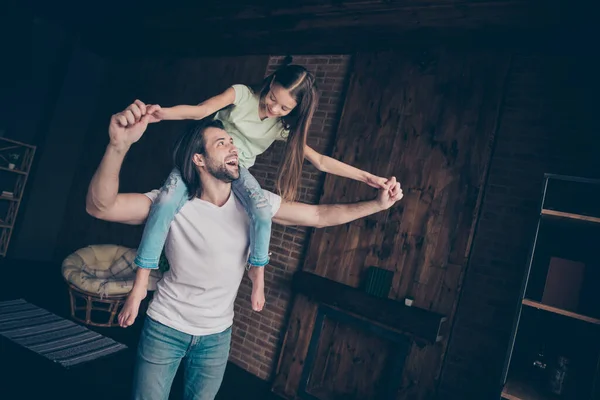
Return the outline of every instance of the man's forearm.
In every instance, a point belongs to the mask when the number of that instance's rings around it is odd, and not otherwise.
[[[102,160],[92,179],[88,189],[86,200],[86,208],[89,213],[94,214],[110,208],[115,203],[119,189],[119,175],[124,158],[128,150],[128,147],[120,147],[109,144],[106,150]]]
[[[379,203],[375,200],[367,201],[349,204],[343,204],[321,205],[317,206],[318,222],[316,226],[320,228],[344,224],[363,217],[382,211],[383,209]]]

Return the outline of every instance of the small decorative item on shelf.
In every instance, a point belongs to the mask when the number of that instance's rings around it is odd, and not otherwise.
[[[539,351],[532,364],[532,381],[535,386],[539,388],[543,388],[548,381],[548,374],[547,363],[545,353],[545,346],[542,345]]]
[[[569,361],[566,357],[560,356],[557,363],[552,367],[550,372],[549,387],[550,391],[554,394],[559,395],[563,395],[565,391],[565,384],[568,377]]]
[[[18,163],[20,158],[20,154],[18,153],[12,153],[8,155],[9,162],[8,167],[8,168],[12,170],[15,169],[15,168]]]
[[[21,158],[21,154],[17,152],[13,152],[4,155],[0,154],[0,158],[6,163],[6,167],[11,170],[14,170],[19,163],[19,162]]]

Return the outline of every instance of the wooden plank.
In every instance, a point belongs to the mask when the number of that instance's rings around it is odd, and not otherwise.
[[[502,398],[508,400],[549,400],[553,398],[547,395],[542,394],[532,386],[523,381],[515,380],[510,380],[506,382],[506,383],[502,392]]]
[[[295,300],[287,328],[277,367],[276,376],[272,387],[272,391],[288,398],[294,398],[299,385],[308,348],[314,325],[317,312],[317,304],[302,296],[298,296]]]
[[[569,219],[584,221],[598,223],[600,223],[600,218],[596,217],[570,213],[557,211],[553,210],[543,209],[541,214],[545,216],[550,216],[562,218]]]
[[[24,143],[11,139],[4,137],[0,137],[0,141],[3,141],[20,146],[29,147],[27,148],[35,149],[36,147],[36,146]]]
[[[387,386],[396,382],[389,382],[387,371],[398,356],[394,347],[394,343],[345,323],[325,318],[320,336],[316,355],[313,361],[313,369],[307,386],[306,392],[318,398],[345,398],[368,399],[385,398]]]
[[[313,301],[330,305],[381,324],[401,331],[432,343],[439,340],[439,333],[442,325],[446,320],[446,316],[412,306],[405,306],[402,302],[374,297],[359,289],[310,273],[299,271],[294,276],[292,283],[293,290],[308,297]]]
[[[124,21],[121,14],[107,14],[95,21],[74,26],[80,35],[83,43],[99,54],[109,57],[145,57],[149,54],[189,56],[248,54],[323,54],[339,52],[377,51],[414,45],[426,38],[429,44],[450,40],[456,45],[489,48],[506,42],[510,46],[522,46],[526,43],[557,45],[558,34],[552,30],[560,20],[559,8],[554,0],[538,5],[535,12],[527,0],[507,0],[464,2],[440,0],[423,2],[419,1],[355,1],[291,4],[285,2],[220,6],[199,5],[155,12],[151,10],[135,10],[135,16]],[[118,40],[150,29],[156,34],[152,42],[142,42],[130,49],[112,45]],[[45,12],[67,24],[73,24],[66,14],[54,9]],[[197,37],[211,37],[203,46],[196,46]],[[113,28],[108,31],[103,29],[107,24]]]
[[[528,299],[523,299],[521,304],[528,306],[547,311],[553,313],[580,320],[594,324],[600,325],[600,319],[594,318],[576,313],[551,306],[538,302]]]
[[[351,26],[372,26],[393,25],[400,30],[433,27],[462,27],[466,26],[485,27],[499,26],[516,28],[529,22],[531,26],[547,26],[552,21],[557,22],[560,16],[555,1],[547,2],[534,13],[528,1],[520,0],[503,0],[460,2],[456,0],[441,1],[349,1],[285,3],[280,2],[232,4],[225,6],[204,4],[161,10],[137,10],[135,17],[127,19],[128,24],[124,24],[123,16],[109,12],[97,20],[88,19],[79,29],[97,29],[101,21],[110,24],[121,32],[129,26],[132,30],[153,29],[157,32],[186,32],[192,36],[213,31],[213,39],[221,33],[229,31],[229,37],[234,38],[237,33],[255,34],[268,31],[274,35],[278,32],[294,32],[324,26],[342,27]],[[56,19],[65,19],[65,15],[56,9],[44,11]],[[66,19],[65,22],[73,24],[73,21]]]
[[[27,175],[27,172],[15,169],[11,169],[3,167],[0,167],[1,172],[2,171],[5,171],[19,174],[23,175]]]
[[[129,50],[112,44],[126,33],[93,31],[83,33],[82,40],[84,45],[100,55],[110,58],[145,58],[149,54],[173,57],[189,57],[247,55],[292,54],[316,55],[323,54],[350,54],[358,52],[386,51],[400,48],[416,50],[442,44],[450,48],[461,49],[507,50],[536,48],[556,50],[556,46],[563,46],[563,38],[551,29],[516,28],[508,32],[504,29],[479,31],[459,28],[426,30],[398,31],[387,25],[370,28],[355,28],[347,27],[307,30],[290,34],[276,35],[265,33],[258,36],[251,34],[232,37],[230,35],[216,36],[204,46],[195,46],[194,35],[183,32],[169,32],[162,36],[157,36],[155,46],[144,42]]]
[[[355,15],[359,13],[374,13],[381,12],[392,13],[396,11],[402,11],[415,13],[421,10],[445,10],[449,8],[457,8],[457,0],[435,0],[431,1],[413,0],[405,1],[357,0],[347,0],[331,2],[309,2],[290,3],[272,2],[250,5],[246,2],[239,4],[224,3],[207,5],[203,4],[203,14],[199,17],[203,20],[221,21],[226,20],[237,20],[238,22],[256,19],[266,19],[272,17],[290,17],[297,16],[308,17],[348,15]],[[188,8],[188,12],[184,12],[185,9],[167,10],[159,15],[145,17],[142,22],[150,27],[166,26],[176,29],[178,20],[182,23],[187,19],[190,23],[194,21],[190,16],[198,13]],[[478,1],[467,4],[461,3],[463,11],[469,7],[483,9],[497,7],[503,7],[514,13],[518,13],[524,10],[527,3],[521,0],[511,0],[507,1]],[[444,17],[440,11],[440,18]]]

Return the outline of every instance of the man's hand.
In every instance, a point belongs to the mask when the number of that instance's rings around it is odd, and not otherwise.
[[[397,182],[395,177],[391,177],[387,182],[389,189],[380,188],[377,200],[382,209],[385,210],[389,208],[393,205],[403,197],[403,193],[399,183]]]
[[[158,106],[148,106],[139,100],[137,100],[123,111],[112,116],[109,128],[110,144],[120,150],[127,150],[131,145],[139,140],[147,128],[148,123],[152,122],[156,122],[152,115]]]

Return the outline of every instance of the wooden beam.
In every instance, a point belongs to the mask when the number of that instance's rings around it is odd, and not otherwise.
[[[462,30],[445,30],[423,29],[401,33],[370,29],[356,28],[351,29],[316,30],[299,33],[289,37],[285,36],[258,35],[250,34],[232,37],[211,36],[210,40],[199,41],[196,37],[182,33],[159,34],[151,41],[137,42],[134,47],[123,43],[123,37],[130,37],[131,34],[114,31],[106,33],[87,32],[82,35],[82,44],[99,55],[111,58],[143,58],[260,55],[285,54],[350,54],[360,52],[373,52],[393,50],[399,48],[421,49],[431,47],[442,46],[459,49],[560,49],[569,51],[570,36],[551,30],[532,30],[528,29],[507,31],[501,30],[480,30],[476,31]]]
[[[442,327],[447,318],[443,315],[416,307],[409,307],[398,301],[374,297],[359,289],[310,273],[299,271],[293,276],[292,287],[295,292],[304,295],[314,301],[333,306],[348,312],[380,324],[403,332],[432,343],[440,340]]]
[[[153,29],[187,29],[191,31],[208,30],[224,31],[239,30],[278,32],[295,32],[307,29],[316,29],[337,27],[390,25],[400,27],[404,30],[422,27],[445,27],[478,28],[494,26],[531,26],[543,22],[556,21],[558,17],[554,1],[547,2],[542,6],[534,7],[532,2],[524,0],[499,0],[472,2],[440,0],[442,1],[343,1],[327,4],[292,5],[286,4],[274,4],[270,7],[251,6],[222,9],[210,9],[190,7],[152,15],[141,15],[137,21],[142,26]]]
[[[160,9],[136,9],[133,5],[121,4],[119,13],[106,6],[97,6],[95,10],[61,12],[58,6],[41,5],[35,10],[38,14],[59,20],[79,33],[92,50],[102,55],[120,57],[231,55],[300,53],[315,54],[387,50],[414,42],[450,40],[467,45],[479,44],[483,46],[508,43],[515,44],[548,41],[546,34],[560,23],[559,0],[551,0],[540,5],[531,0],[493,0],[473,2],[450,0],[362,0],[319,1],[306,0],[293,4],[272,1],[252,2],[233,1],[221,3],[210,0],[194,6],[171,5]]]

